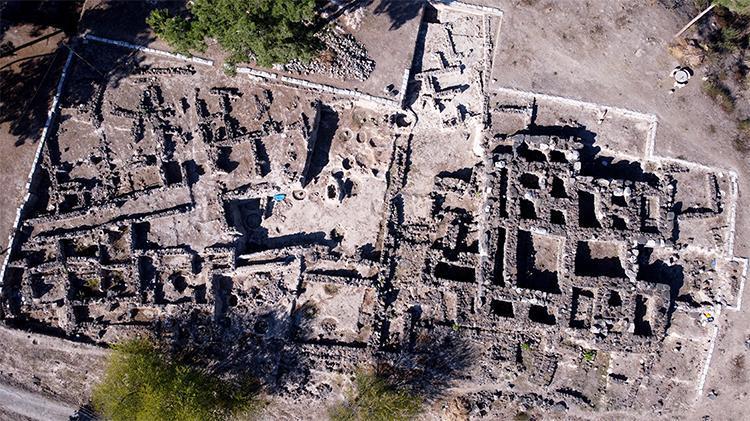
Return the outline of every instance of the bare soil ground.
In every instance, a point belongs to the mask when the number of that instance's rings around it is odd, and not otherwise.
[[[3,407],[0,407],[0,418],[5,419],[24,420],[44,420],[57,419],[62,420],[70,417],[77,408],[46,399],[38,394],[30,393],[4,383],[0,385],[0,399],[3,403]]]
[[[0,327],[0,334],[2,338],[0,342],[0,383],[9,384],[9,391],[13,388],[23,389],[47,397],[52,401],[56,401],[75,408],[88,402],[92,385],[96,383],[102,374],[104,359],[107,353],[103,348],[78,343],[36,333],[28,333],[21,330]]]

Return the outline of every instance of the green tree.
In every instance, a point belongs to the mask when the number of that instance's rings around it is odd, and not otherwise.
[[[252,411],[259,406],[258,389],[255,382],[249,381],[237,385],[221,379],[202,370],[172,361],[151,342],[144,339],[134,339],[115,345],[109,358],[103,381],[94,387],[92,399],[94,407],[108,420],[119,421],[216,420],[225,419],[233,415]]]
[[[412,419],[421,412],[422,400],[419,396],[395,387],[382,377],[375,374],[359,371],[355,377],[355,388],[348,393],[346,401],[329,409],[329,415],[332,421],[404,421]]]
[[[188,53],[192,50],[203,51],[205,48],[204,38],[189,21],[181,17],[171,17],[167,10],[154,10],[149,16],[146,21],[154,30],[163,39],[179,52],[184,53]]]
[[[231,53],[227,61],[231,63],[243,62],[252,57],[262,66],[269,66],[275,63],[285,63],[295,59],[304,61],[309,60],[319,48],[319,41],[315,36],[314,22],[316,18],[315,0],[194,0],[190,6],[188,17],[170,16],[166,10],[154,10],[146,21],[159,36],[179,52],[201,51],[205,50],[205,38],[215,38],[224,50]]]

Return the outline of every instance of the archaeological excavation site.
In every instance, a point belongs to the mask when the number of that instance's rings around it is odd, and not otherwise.
[[[42,135],[2,268],[2,321],[9,327],[103,347],[147,333],[206,358],[251,368],[270,393],[287,401],[317,405],[336,399],[357,370],[370,365],[408,373],[437,419],[510,419],[517,414],[546,414],[552,419],[594,419],[599,414],[681,414],[703,396],[719,330],[726,314],[739,310],[748,261],[735,255],[735,226],[739,189],[737,172],[657,154],[659,118],[639,111],[503,86],[494,79],[504,70],[496,52],[508,33],[501,8],[449,1],[418,4],[413,17],[377,39],[358,40],[348,34],[374,34],[389,21],[369,8],[347,13],[333,37],[341,47],[333,63],[266,68],[239,66],[231,76],[214,56],[185,56],[108,33],[103,23],[71,44],[46,126]],[[381,44],[400,45],[397,52],[379,50]]]

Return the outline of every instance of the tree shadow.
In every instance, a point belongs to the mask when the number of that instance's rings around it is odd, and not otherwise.
[[[188,310],[153,324],[153,332],[161,346],[171,354],[174,359],[195,367],[201,367],[210,373],[221,377],[245,381],[252,378],[269,396],[302,386],[312,365],[309,355],[301,350],[300,344],[294,341],[296,331],[308,320],[307,315],[314,311],[312,306],[305,304],[291,311],[281,308],[270,308],[244,312],[228,312],[218,316],[211,311]]]
[[[100,89],[108,83],[115,87],[141,60],[141,54],[124,48],[93,43],[70,43],[64,40],[61,46],[47,54],[22,58],[23,50],[12,52],[22,57],[16,58],[11,55],[0,69],[0,123],[10,123],[10,134],[14,136],[16,146],[38,139],[46,122],[50,103],[70,49],[76,51],[62,97],[62,107],[89,103]],[[142,44],[154,40],[144,19],[153,8],[160,7],[174,8],[185,7],[183,2],[162,2],[155,4],[144,2],[102,2],[85,11],[79,22],[81,2],[68,1],[4,2],[0,27],[0,44],[7,30],[15,25],[32,25],[30,36],[41,36],[45,28],[51,27],[63,30],[70,37],[80,30],[92,30],[96,33],[120,39],[118,36],[131,42]],[[4,51],[12,47],[6,45]]]
[[[386,14],[389,16],[391,23],[390,29],[394,30],[399,28],[409,21],[419,16],[422,8],[426,2],[422,0],[380,0],[374,11],[375,15],[382,14]]]
[[[116,89],[123,80],[134,74],[142,64],[144,57],[140,52],[116,46],[106,45],[94,42],[79,42],[70,46],[73,51],[73,56],[61,92],[59,105],[61,109],[72,108],[89,113],[89,119],[95,127],[99,127],[104,118],[103,102],[106,89]],[[50,128],[50,135],[54,143],[57,128],[67,118],[58,116]],[[63,51],[67,57],[69,49],[65,48]]]
[[[133,74],[143,61],[144,57],[143,53],[123,47],[109,45],[93,41],[85,41],[73,47],[75,51],[75,59],[71,67],[72,77],[66,83],[63,98],[63,106],[81,106],[96,100],[95,96],[102,94],[101,88],[117,88],[121,80]],[[159,7],[176,8],[175,2],[130,2],[114,1],[112,2],[102,2],[86,10],[81,19],[79,27],[95,35],[142,45],[149,43],[155,39],[145,21],[150,11]],[[128,15],[128,19],[121,18]]]
[[[30,37],[42,36],[45,29],[52,27],[61,29],[68,35],[74,35],[77,29],[78,19],[83,2],[79,0],[75,1],[68,0],[52,1],[5,1],[0,4],[0,42],[4,40],[7,31],[12,27],[18,25],[31,25]]]
[[[419,16],[423,5],[427,3],[426,0],[379,0],[373,11],[375,15],[386,14],[390,20],[390,30],[394,30],[398,29],[406,23]],[[321,9],[329,16],[316,25],[317,28],[321,28],[328,24],[347,12],[366,8],[372,5],[376,0],[354,0],[341,5],[331,2]]]
[[[478,361],[478,353],[471,341],[460,332],[454,330],[448,326],[434,326],[427,329],[422,329],[412,337],[410,344],[399,351],[391,353],[387,352],[375,353],[375,373],[390,385],[395,388],[408,391],[429,403],[433,402],[446,396],[452,387],[456,386],[459,380],[468,377],[469,373]]]
[[[342,345],[337,345],[329,350],[326,344],[306,342],[304,333],[315,316],[317,310],[314,305],[306,303],[291,310],[279,307],[247,312],[228,312],[218,317],[213,311],[188,310],[155,323],[152,330],[159,343],[177,360],[195,366],[204,368],[209,372],[223,378],[241,380],[254,379],[266,395],[298,395],[313,387],[312,372],[328,369],[352,376],[359,368],[370,367],[392,387],[407,390],[428,403],[445,396],[456,381],[464,377],[477,360],[477,353],[469,341],[448,326],[437,326],[424,329],[400,350],[382,351],[366,349],[351,349],[358,357],[336,356],[336,368],[321,363],[327,353],[337,353]]]
[[[66,59],[66,51],[60,46],[41,54],[32,51],[26,48],[42,42],[61,42],[53,37],[64,31],[63,39],[76,33],[82,2],[78,1],[13,1],[0,3],[0,50],[4,59],[0,62],[0,123],[10,123],[9,132],[15,138],[15,146],[23,145],[28,140],[38,138],[46,121],[49,102],[52,96],[63,65]],[[8,33],[12,28],[18,28],[28,41],[15,46]]]
[[[0,123],[9,123],[10,134],[14,136],[16,146],[24,145],[26,141],[38,139],[46,122],[49,102],[54,93],[56,84],[67,56],[67,52],[64,47],[59,47],[50,53],[15,60],[0,68]]]
[[[94,35],[143,45],[155,40],[154,34],[146,23],[146,19],[153,10],[160,9],[167,9],[171,15],[185,14],[187,1],[120,1],[111,1],[101,2],[86,10],[81,19],[80,28],[90,31]]]

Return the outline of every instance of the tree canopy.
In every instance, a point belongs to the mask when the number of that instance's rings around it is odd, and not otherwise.
[[[171,16],[166,9],[152,11],[146,21],[158,35],[179,52],[204,51],[206,38],[216,39],[223,49],[230,53],[228,61],[232,63],[247,61],[252,56],[261,66],[269,66],[275,63],[285,63],[295,59],[304,61],[309,60],[317,49],[319,42],[315,36],[314,21],[316,17],[315,0],[194,0],[191,5],[187,16]]]
[[[115,345],[109,359],[104,378],[93,390],[92,402],[96,410],[109,420],[118,421],[217,420],[225,419],[232,415],[250,411],[258,405],[257,388],[254,381],[239,385],[228,382],[197,368],[172,361],[151,342],[144,339],[135,339]]]

